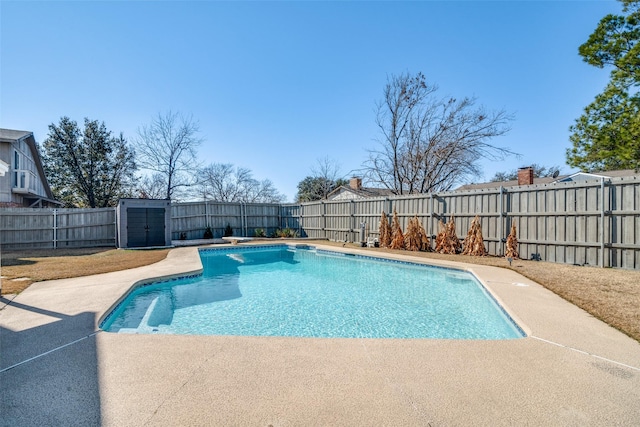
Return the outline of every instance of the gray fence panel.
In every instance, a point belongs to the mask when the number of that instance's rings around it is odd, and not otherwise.
[[[0,243],[3,249],[37,249],[115,246],[116,216],[114,208],[87,209],[41,209],[19,208],[1,208],[0,213]]]
[[[55,231],[53,210],[47,209],[34,209],[4,208],[0,210],[0,232],[2,236],[1,243],[3,249],[53,248]]]
[[[302,204],[299,218],[308,236],[328,239],[358,241],[359,223],[365,220],[368,225],[368,235],[377,236],[380,215],[383,210],[391,217],[395,209],[404,231],[410,218],[416,214],[431,237],[438,233],[438,221],[448,222],[453,213],[457,236],[463,240],[476,214],[480,219],[486,247],[490,254],[503,255],[505,248],[505,242],[512,224],[516,225],[521,258],[537,258],[548,261],[583,265],[609,266],[640,270],[640,181],[636,178],[619,178],[604,182],[581,182],[539,185],[410,196],[344,201],[315,202]]]
[[[180,204],[171,204],[171,221],[172,239],[177,240],[182,238],[187,240],[202,239],[208,223],[208,219],[206,213],[206,203],[184,203]]]
[[[324,227],[324,202],[313,202],[311,203],[306,203],[302,205],[302,227],[304,230],[306,235],[311,238],[326,238]]]
[[[57,221],[56,230],[56,244],[58,248],[69,247],[116,246],[115,233],[116,235],[116,213],[114,208],[100,208],[98,209],[56,209],[56,216]]]
[[[278,227],[295,229],[299,236],[344,241],[359,241],[361,223],[366,225],[366,236],[378,236],[380,215],[384,211],[390,218],[396,210],[402,229],[406,230],[410,218],[417,216],[431,237],[438,233],[438,221],[448,222],[453,214],[458,237],[464,239],[474,217],[479,217],[487,250],[492,255],[503,255],[506,239],[512,224],[516,225],[521,258],[538,257],[543,260],[571,264],[608,266],[640,270],[640,178],[619,178],[604,182],[585,182],[539,185],[420,195],[333,201],[322,201],[300,204],[256,204],[205,202],[172,204],[172,238],[201,239],[207,227],[211,227],[215,238],[222,236],[228,224],[236,236],[253,236],[256,229],[263,228],[270,236]],[[0,243],[4,249],[16,249],[95,246],[115,246],[115,209],[34,209],[4,208],[0,211]]]
[[[279,215],[280,219],[278,220],[280,221],[279,228],[289,228],[297,231],[297,235],[300,237],[308,237],[305,232],[302,226],[302,212],[303,206],[295,204],[288,204],[284,205],[280,205]]]
[[[280,226],[280,205],[276,204],[244,204],[245,226],[245,234],[248,236],[255,236],[255,229],[264,229],[267,235],[273,234]],[[287,217],[285,228],[288,228],[296,230],[298,228],[297,223],[299,221],[289,221]]]
[[[257,228],[264,229],[267,235],[271,235],[277,229],[281,227],[281,206],[277,204],[258,204],[203,201],[176,204],[172,204],[172,239],[176,240],[184,236],[187,240],[196,239],[203,239],[206,228],[210,227],[214,237],[218,238],[223,236],[226,228],[230,226],[235,236],[253,237]],[[284,222],[292,222],[291,228],[296,229],[299,221],[298,216],[291,213],[291,217],[287,216]]]

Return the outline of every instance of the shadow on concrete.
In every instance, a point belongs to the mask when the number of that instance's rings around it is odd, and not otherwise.
[[[86,312],[70,316],[37,308],[0,298],[1,302],[9,304],[0,312],[0,426],[95,426],[101,424],[101,407],[96,337],[93,329],[96,313]],[[14,323],[33,321],[39,325],[23,330],[13,329]]]
[[[4,267],[14,266],[18,266],[31,265],[36,264],[36,261],[31,260],[22,258],[7,259],[5,256],[2,261],[1,265]]]

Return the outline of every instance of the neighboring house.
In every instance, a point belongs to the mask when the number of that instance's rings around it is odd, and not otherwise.
[[[573,174],[550,177],[534,178],[532,167],[527,167],[518,169],[518,180],[490,182],[474,184],[466,184],[453,191],[464,191],[484,189],[492,189],[502,187],[510,187],[524,185],[545,184],[571,182],[598,181],[602,179],[632,177],[636,176],[640,177],[640,173],[633,170],[621,170],[589,173],[579,172]]]
[[[362,178],[354,177],[350,179],[349,186],[342,186],[337,188],[327,195],[327,200],[346,200],[359,199],[373,197],[384,197],[393,195],[392,190],[377,188],[367,188],[362,186]]]
[[[4,129],[0,129],[0,206],[31,207],[53,207],[62,205],[54,199],[45,175],[38,149],[32,132]],[[6,167],[6,172],[2,172]]]
[[[3,161],[1,159],[0,162],[0,177],[5,175],[9,170],[9,165]]]
[[[640,172],[633,170],[616,170],[612,171],[596,172],[589,173],[583,172],[579,172],[569,175],[563,177],[559,177],[556,182],[578,182],[600,180],[603,178],[607,179],[616,178],[636,177],[640,177]]]

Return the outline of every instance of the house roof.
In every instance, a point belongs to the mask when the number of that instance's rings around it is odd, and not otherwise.
[[[0,128],[0,142],[9,143],[23,139],[30,150],[39,174],[42,180],[46,196],[47,201],[52,202],[56,202],[46,177],[41,159],[35,139],[32,132]]]
[[[345,191],[352,193],[358,196],[363,198],[378,197],[382,197],[394,195],[390,189],[377,188],[361,187],[357,190],[348,186],[340,186],[327,195],[327,199],[330,199],[334,196]]]
[[[630,169],[624,170],[603,171],[595,172],[579,172],[566,176],[557,178],[557,181],[560,182],[576,177],[590,177],[599,178],[603,177],[608,178],[616,178],[636,176],[640,176],[640,172]]]
[[[561,175],[555,178],[551,177],[533,178],[533,185],[540,184],[548,184],[558,182],[572,181],[577,177],[583,177],[583,180],[590,178],[599,179],[602,177],[609,178],[617,178],[635,176],[640,176],[640,173],[633,170],[617,170],[613,171],[593,172],[590,173],[580,172],[568,175]],[[464,191],[480,189],[490,189],[502,187],[509,187],[518,186],[518,179],[514,180],[490,182],[474,184],[467,184],[457,188],[455,191]]]
[[[467,184],[457,188],[455,191],[461,191],[481,189],[490,189],[494,188],[505,187],[518,186],[518,179],[515,180],[490,182],[473,184]],[[550,183],[555,182],[563,178],[567,177],[567,175],[563,175],[556,178],[549,177],[539,178],[533,178],[533,184],[546,184]]]
[[[23,138],[27,136],[33,136],[32,132],[17,130],[6,129],[0,128],[0,142],[11,142],[16,141]]]

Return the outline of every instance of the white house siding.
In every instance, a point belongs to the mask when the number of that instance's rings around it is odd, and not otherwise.
[[[342,190],[337,194],[331,197],[331,200],[337,201],[342,200],[351,200],[358,199],[362,198],[362,197],[350,191],[344,190]]]
[[[0,157],[7,165],[10,169],[2,176],[0,176],[0,203],[4,202],[4,203],[12,201],[11,196],[12,196],[11,189],[11,167],[10,158],[12,149],[11,148],[11,144],[5,143],[0,143]]]
[[[9,166],[4,176],[0,175],[0,203],[14,203],[20,205],[28,204],[27,200],[37,198],[52,199],[48,193],[47,186],[36,162],[37,151],[32,133],[5,129],[0,129],[0,159]]]

